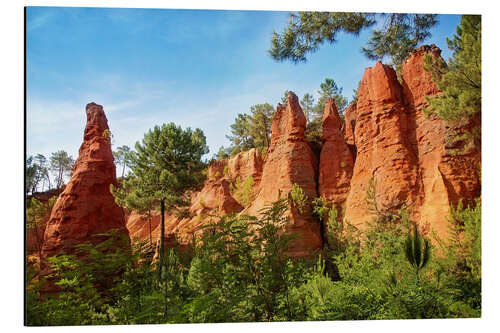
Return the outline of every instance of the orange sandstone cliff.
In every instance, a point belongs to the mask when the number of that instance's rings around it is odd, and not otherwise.
[[[278,104],[271,126],[271,142],[266,155],[259,191],[255,199],[245,213],[249,215],[258,216],[261,209],[280,199],[287,198],[293,185],[298,184],[309,198],[317,197],[317,186],[316,182],[318,170],[318,160],[305,138],[306,119],[295,94],[289,91],[286,105]],[[293,244],[289,252],[291,256],[306,256],[322,248],[322,240],[319,223],[312,215],[310,208],[300,214],[295,207],[289,207],[286,215],[288,222],[284,229],[295,234],[299,237]]]
[[[288,93],[286,105],[278,104],[272,123],[270,145],[264,158],[256,148],[221,161],[213,161],[208,168],[207,178],[202,189],[191,194],[191,204],[181,217],[168,213],[166,217],[166,245],[187,247],[204,225],[214,221],[216,215],[232,213],[258,216],[261,210],[277,200],[287,198],[294,184],[298,184],[310,199],[321,196],[333,204],[340,211],[344,211],[344,220],[363,229],[373,214],[366,202],[367,191],[370,183],[375,185],[375,200],[379,210],[395,212],[404,205],[408,207],[414,220],[444,236],[447,232],[447,220],[450,205],[462,200],[468,203],[480,195],[480,169],[481,155],[480,142],[460,139],[465,132],[480,125],[480,117],[453,123],[425,116],[426,97],[441,93],[423,67],[423,58],[427,53],[439,58],[440,50],[433,45],[419,47],[404,61],[400,80],[392,67],[379,63],[365,70],[358,92],[358,99],[345,110],[343,122],[332,99],[326,101],[323,117],[321,150],[318,157],[305,138],[306,120],[295,93]],[[56,202],[46,228],[43,252],[45,257],[64,251],[69,253],[81,242],[92,240],[94,235],[117,228],[134,240],[149,240],[151,231],[153,244],[159,240],[159,217],[157,212],[153,212],[151,219],[136,212],[125,212],[116,205],[109,189],[109,184],[116,184],[115,169],[110,145],[103,133],[109,128],[101,106],[92,103],[87,106],[87,125],[83,142],[71,180]],[[286,214],[288,221],[283,229],[297,234],[298,238],[293,244],[289,254],[297,257],[311,255],[322,249],[324,237],[318,219],[312,215],[310,206],[300,213],[293,203],[289,205]],[[252,186],[244,199],[235,187],[249,180]]]
[[[423,59],[426,53],[438,58],[441,51],[435,46],[424,45],[413,52],[403,63],[401,83],[397,79],[396,74],[393,69],[378,63],[373,68],[367,68],[361,82],[357,103],[352,105],[346,110],[345,140],[355,153],[355,163],[350,190],[346,203],[345,219],[354,224],[363,227],[371,214],[365,202],[368,181],[371,177],[376,183],[376,199],[379,209],[393,211],[405,204],[412,213],[413,219],[435,231],[440,236],[445,236],[447,232],[449,209],[451,204],[455,205],[460,200],[468,203],[481,194],[479,173],[481,157],[480,144],[464,140],[450,144],[448,137],[458,137],[475,126],[480,126],[480,119],[472,119],[449,125],[442,120],[426,117],[423,112],[426,105],[426,96],[434,96],[441,93],[423,67]]]
[[[167,246],[187,246],[198,233],[202,226],[214,221],[213,215],[236,213],[259,216],[260,211],[278,199],[287,198],[293,185],[298,184],[311,199],[317,196],[317,185],[318,161],[304,137],[306,119],[295,94],[289,93],[287,105],[278,105],[272,124],[272,133],[270,146],[264,160],[255,148],[222,161],[213,161],[209,167],[207,179],[201,191],[192,194],[188,217],[182,219],[170,214],[166,219],[166,234]],[[285,227],[286,230],[297,234],[298,238],[293,244],[289,252],[293,256],[306,256],[322,248],[322,243],[319,223],[312,215],[310,209],[300,214],[295,207],[289,207],[287,212],[288,222]],[[238,182],[242,183],[250,177],[253,181],[250,204],[244,207],[245,202],[239,202],[231,190]],[[148,237],[143,228],[138,228],[139,218],[133,213],[128,218],[127,227],[138,232],[131,232],[131,237],[144,240]],[[159,237],[159,230],[157,226],[153,232],[153,238],[157,241]],[[142,217],[142,224],[147,223],[147,217]]]
[[[304,137],[306,121],[296,95],[290,92],[286,105],[278,104],[272,123],[270,146],[264,159],[257,150],[253,149],[221,161],[215,161],[209,166],[208,177],[202,190],[192,195],[189,217],[181,218],[172,215],[167,217],[167,237],[172,245],[187,245],[202,225],[214,220],[209,216],[230,213],[259,215],[259,211],[274,201],[288,197],[293,184],[298,184],[309,198],[320,196],[333,203],[339,212],[344,212],[344,220],[362,229],[374,214],[366,202],[368,186],[372,181],[375,186],[375,200],[380,211],[395,212],[405,205],[422,227],[434,230],[440,236],[446,236],[449,207],[461,200],[467,203],[480,195],[480,144],[461,141],[450,143],[449,136],[459,136],[474,126],[480,126],[480,118],[452,124],[425,116],[426,97],[441,93],[423,67],[423,59],[426,53],[438,58],[441,51],[433,45],[418,48],[403,63],[401,76],[399,80],[393,68],[379,62],[374,66],[365,70],[358,92],[358,100],[347,107],[342,120],[332,99],[327,100],[323,115],[321,152],[317,157]],[[289,253],[295,256],[307,256],[322,248],[322,231],[318,220],[311,214],[310,207],[300,214],[292,204],[287,211],[288,222],[285,229],[300,236]],[[133,212],[128,216],[127,225],[133,238],[147,239],[146,219]],[[231,189],[237,181],[243,181],[252,176],[253,182],[250,205],[239,201]],[[159,237],[159,216],[153,216],[154,240]]]

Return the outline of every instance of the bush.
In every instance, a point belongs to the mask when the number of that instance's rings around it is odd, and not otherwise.
[[[304,191],[303,190],[298,184],[294,183],[292,187],[290,192],[290,196],[291,200],[297,209],[300,214],[303,214],[308,206],[308,198]]]
[[[252,201],[253,197],[253,190],[254,180],[251,175],[242,182],[240,177],[237,177],[235,184],[230,184],[230,192],[241,205],[245,207],[248,207]]]

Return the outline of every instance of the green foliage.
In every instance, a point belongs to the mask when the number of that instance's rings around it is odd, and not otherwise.
[[[315,116],[321,118],[323,114],[326,101],[329,98],[334,98],[336,106],[340,114],[342,114],[347,104],[347,99],[342,95],[343,89],[342,87],[338,87],[335,81],[330,78],[326,78],[324,82],[320,84],[320,89],[318,93],[320,97],[317,104],[314,109]]]
[[[36,172],[36,168],[33,164],[33,156],[28,156],[25,163],[25,182],[26,186],[25,191],[27,193],[34,190],[32,190],[34,182]]]
[[[239,114],[231,126],[231,131],[232,135],[227,137],[231,142],[233,147],[231,151],[231,155],[254,148],[261,150],[267,150],[270,144],[270,136],[272,119],[275,111],[273,107],[267,103],[250,106],[250,114]]]
[[[470,273],[473,278],[477,279],[481,279],[481,204],[480,199],[476,199],[476,202],[472,205],[464,207],[463,203],[460,201],[456,208],[451,207],[450,219],[452,224],[452,232],[454,244],[451,248],[457,259],[461,261]]]
[[[136,151],[130,154],[132,178],[136,185],[128,187],[158,200],[164,200],[169,207],[183,202],[181,198],[186,190],[197,189],[204,179],[202,172],[206,166],[201,160],[202,156],[207,153],[206,139],[202,131],[198,129],[193,131],[189,127],[185,130],[172,123],[156,126],[145,134],[142,143],[136,142]]]
[[[449,219],[450,223],[450,238],[443,240],[438,240],[441,250],[444,255],[438,263],[438,267],[442,274],[441,278],[443,287],[447,289],[452,296],[452,301],[450,306],[459,313],[466,312],[469,317],[479,317],[481,313],[481,204],[480,197],[475,202],[465,206],[461,201],[456,207],[451,207],[451,211]]]
[[[97,235],[104,241],[97,244],[81,244],[78,248],[77,255],[63,254],[46,259],[51,269],[51,273],[48,277],[59,290],[56,296],[48,294],[40,298],[40,290],[44,288],[44,281],[37,283],[31,283],[28,288],[30,295],[29,313],[27,320],[28,326],[39,325],[86,325],[102,323],[106,318],[104,314],[109,306],[115,301],[114,287],[119,283],[123,271],[132,265],[132,257],[126,249],[127,238],[115,231],[110,231],[109,233]]]
[[[384,305],[381,297],[368,288],[361,285],[351,285],[340,282],[335,282],[327,275],[325,275],[325,263],[319,260],[315,270],[309,276],[307,282],[303,284],[298,288],[293,291],[292,296],[293,301],[301,311],[298,314],[300,320],[357,320],[376,319],[378,313]]]
[[[125,170],[128,165],[129,165],[130,161],[129,162],[130,147],[124,145],[119,147],[118,147],[116,151],[113,151],[113,155],[115,163],[122,166],[122,172],[121,177],[123,178],[125,174]]]
[[[245,207],[248,207],[252,201],[253,195],[253,190],[254,180],[251,174],[242,182],[240,177],[238,176],[233,186],[233,183],[230,184],[230,191],[231,193],[239,203]]]
[[[327,200],[322,197],[317,197],[312,200],[311,205],[312,203],[312,210],[313,212],[319,220],[323,221],[325,216],[327,215],[330,209],[328,205],[328,204]]]
[[[45,203],[40,201],[34,197],[27,201],[26,210],[26,229],[31,230],[33,235],[35,236],[36,248],[37,249],[39,262],[41,262],[42,258],[43,235],[45,231],[45,227],[44,223],[48,218],[53,207],[57,199],[57,196],[53,196]]]
[[[306,93],[301,101],[302,108],[306,116],[307,122],[305,136],[307,141],[312,142],[322,143],[322,121],[326,100],[329,98],[333,98],[340,115],[342,115],[347,104],[347,99],[342,94],[343,88],[338,86],[334,80],[330,78],[326,78],[324,82],[320,84],[320,90],[318,90],[319,98],[316,105],[313,105],[314,100],[310,94]]]
[[[113,137],[113,135],[109,129],[105,129],[102,133],[102,137],[106,140],[107,143],[111,145]]]
[[[28,325],[131,324],[266,321],[394,319],[479,317],[481,313],[480,228],[481,205],[479,200],[473,205],[465,207],[462,203],[452,210],[450,225],[453,231],[450,239],[440,242],[442,255],[434,255],[426,261],[425,273],[415,280],[415,268],[408,264],[405,249],[409,232],[414,238],[415,232],[407,210],[404,206],[389,219],[379,220],[376,216],[364,231],[360,231],[348,224],[336,235],[340,251],[325,252],[317,261],[292,259],[287,254],[297,236],[283,231],[287,221],[284,214],[288,207],[287,200],[283,199],[264,209],[259,217],[227,215],[217,218],[202,228],[200,237],[194,241],[191,256],[175,250],[167,251],[159,280],[151,265],[151,247],[138,246],[131,251],[121,250],[118,239],[109,234],[107,241],[97,246],[88,244],[82,246],[78,257],[65,255],[50,259],[53,271],[53,280],[61,290],[57,297],[49,296],[40,297],[40,286],[32,269],[28,266],[27,313]],[[336,221],[338,210],[330,207],[324,199],[315,198],[312,209],[318,216]],[[328,269],[328,262],[335,263],[335,270]],[[422,259],[413,261],[423,268]],[[412,252],[417,248],[412,237]]]
[[[161,213],[160,238],[160,256],[159,267],[163,265],[165,252],[164,235],[165,221],[165,210],[175,210],[188,205],[186,191],[198,189],[204,182],[206,165],[201,159],[204,154],[208,153],[205,136],[199,128],[192,131],[190,127],[185,130],[173,123],[156,126],[145,134],[142,143],[136,142],[136,151],[128,154],[130,159],[131,175],[123,181],[123,187],[118,202],[133,205],[137,204],[144,209],[149,210],[150,204],[159,205]],[[157,272],[160,274],[160,267]]]
[[[292,263],[286,253],[293,239],[293,235],[279,232],[287,220],[282,216],[286,209],[286,200],[282,200],[263,210],[261,218],[224,216],[215,224],[206,226],[204,234],[196,251],[187,280],[190,287],[196,291],[196,296],[187,307],[192,322],[257,321],[292,320],[292,310],[289,300],[290,290],[300,284],[302,275],[300,269]]]
[[[248,150],[255,147],[255,144],[253,138],[250,133],[250,115],[246,114],[238,114],[234,122],[231,126],[231,136],[225,136],[231,141],[233,148],[231,152],[231,156],[241,151]],[[234,150],[238,147],[238,151]]]
[[[298,184],[294,183],[292,186],[290,193],[290,198],[300,214],[304,213],[309,204],[309,199],[303,190]]]
[[[453,51],[453,55],[447,64],[440,58],[434,58],[430,55],[427,55],[424,60],[424,68],[431,73],[434,81],[443,93],[434,97],[425,97],[429,105],[424,111],[428,116],[435,115],[442,119],[450,121],[457,120],[481,113],[481,16],[473,15],[463,15],[461,19],[460,24],[457,28],[457,33],[451,40],[447,38],[448,48]]]
[[[26,174],[26,193],[31,192],[32,194],[36,192],[41,184],[41,191],[44,191],[45,183],[47,180],[49,189],[50,190],[51,186],[50,182],[49,169],[47,164],[47,160],[45,156],[41,154],[38,154],[34,156],[36,157],[30,156],[27,158],[25,166]]]
[[[69,155],[66,151],[61,150],[51,154],[50,160],[50,170],[56,174],[56,188],[60,188],[63,184],[65,175],[70,175],[72,171],[74,162],[73,157]]]
[[[370,59],[377,60],[381,60],[386,56],[390,56],[393,64],[398,70],[405,59],[415,48],[418,44],[431,36],[429,29],[437,24],[436,14],[380,14],[380,19],[384,22],[383,29],[373,29],[371,37],[366,46],[362,48],[363,53]]]
[[[364,29],[377,25],[372,31],[372,35],[366,46],[361,49],[368,58],[379,60],[386,56],[391,58],[394,65],[398,66],[415,47],[430,36],[430,30],[437,22],[435,14],[389,14],[326,12],[300,12],[298,13],[290,13],[289,23],[281,34],[273,32],[269,53],[274,60],[279,61],[289,60],[295,63],[305,61],[307,54],[317,51],[322,44],[326,42],[333,44],[337,39],[337,34],[342,32],[357,35]]]
[[[32,228],[36,228],[36,226],[42,223],[44,218],[45,218],[50,214],[51,210],[57,199],[57,196],[52,196],[48,201],[44,203],[33,197],[27,202],[27,212],[26,210],[27,227],[28,229]]]
[[[285,91],[281,98],[281,104],[286,106],[288,102],[288,95],[290,91],[289,90],[285,90]]]
[[[231,177],[229,170],[229,166],[227,165],[225,165],[223,171],[223,176],[226,176]]]
[[[357,103],[358,98],[358,94],[361,84],[361,79],[358,83],[358,85],[356,89],[353,89],[353,94],[351,103]]]
[[[143,216],[147,217],[149,228],[149,236],[150,244],[152,244],[152,213],[155,209],[155,207],[157,200],[153,197],[146,195],[140,191],[134,191],[130,190],[130,186],[138,181],[132,178],[125,180],[125,186],[127,186],[127,189],[123,186],[116,187],[112,184],[110,184],[110,191],[114,197],[117,204],[122,207],[125,207],[130,210],[133,210]]]
[[[221,146],[215,158],[215,159],[220,161],[225,159],[229,157],[231,153],[231,150],[228,148],[223,147],[225,146]]]
[[[413,233],[409,233],[405,242],[405,250],[406,258],[410,264],[415,270],[416,277],[419,279],[419,274],[420,270],[424,268],[427,264],[430,258],[430,246],[429,242],[426,238],[422,238],[419,233],[416,223],[413,223]]]
[[[274,113],[274,108],[270,104],[267,103],[263,104],[259,104],[251,106],[250,111],[251,111],[250,124],[250,134],[253,138],[256,148],[263,149],[267,149],[270,144],[271,124]]]
[[[303,111],[306,117],[306,120],[308,124],[310,122],[312,118],[312,114],[314,106],[314,99],[312,95],[308,93],[305,93],[300,103]]]

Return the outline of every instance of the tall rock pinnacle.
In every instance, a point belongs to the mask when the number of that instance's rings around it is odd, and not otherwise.
[[[408,139],[407,122],[403,99],[403,92],[394,69],[379,62],[374,66],[365,70],[359,89],[355,115],[354,138],[357,154],[348,196],[346,202],[345,219],[355,225],[363,227],[371,214],[366,201],[366,196],[370,179],[374,180],[377,195],[376,199],[379,209],[388,210],[395,210],[405,203],[409,205],[415,201],[417,181],[417,173],[416,158]],[[346,120],[351,124],[351,111]]]
[[[56,201],[46,228],[45,237],[42,253],[45,258],[61,253],[73,254],[78,244],[88,242],[97,243],[103,239],[96,234],[104,233],[114,229],[124,234],[128,237],[123,210],[116,204],[113,196],[110,192],[110,184],[116,185],[116,171],[112,153],[109,129],[103,107],[95,103],[91,103],[86,106],[87,123],[85,128],[83,142],[79,150],[79,155],[69,182]]]
[[[316,183],[317,165],[317,158],[304,138],[306,125],[306,119],[296,96],[293,92],[289,92],[286,106],[278,104],[272,123],[271,132],[271,142],[265,159],[259,192],[254,201],[245,213],[258,216],[261,209],[280,199],[286,198],[293,185],[298,184],[309,198],[317,197]],[[294,209],[290,209],[287,214],[288,222],[284,229],[298,234],[299,238],[293,243],[290,255],[295,256],[306,256],[312,254],[314,250],[319,250],[322,246],[320,227],[316,220],[312,217],[311,212],[304,212],[300,214]]]
[[[354,160],[353,155],[346,142],[342,130],[342,122],[333,99],[327,99],[322,120],[323,127],[322,136],[324,143],[321,151],[319,169],[319,178],[318,183],[320,196],[334,203],[339,206],[345,202],[350,188],[350,184],[354,165]]]

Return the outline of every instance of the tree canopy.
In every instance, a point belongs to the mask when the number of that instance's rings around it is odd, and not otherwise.
[[[257,104],[250,107],[250,114],[238,114],[234,122],[231,126],[231,136],[226,136],[231,142],[232,148],[230,148],[230,153],[234,155],[234,154],[254,148],[256,148],[262,151],[266,151],[270,143],[270,139],[272,119],[275,111],[273,107],[268,103],[264,103],[262,104]],[[224,156],[224,148],[222,146],[220,157]]]
[[[129,159],[130,147],[129,147],[125,145],[118,147],[113,153],[114,159],[116,164],[122,166],[122,173],[121,177],[123,178],[125,173],[125,169],[129,164]]]
[[[269,54],[274,60],[279,61],[305,62],[308,54],[317,51],[321,45],[326,42],[332,44],[337,41],[337,34],[341,32],[357,35],[364,29],[373,27],[371,36],[366,45],[362,48],[362,52],[370,59],[381,60],[386,56],[390,57],[393,65],[398,66],[419,43],[431,36],[430,29],[437,23],[436,14],[393,14],[326,12],[296,12],[290,14],[289,23],[281,33],[273,32]]]
[[[424,68],[432,74],[434,80],[438,87],[443,93],[434,97],[427,98],[429,105],[425,110],[428,115],[435,115],[444,120],[458,120],[462,118],[478,114],[481,112],[481,16],[473,15],[462,15],[460,24],[457,28],[457,34],[451,39],[447,39],[448,48],[453,51],[452,57],[449,61],[447,66],[442,58],[438,58],[434,59],[431,55],[427,55],[424,60]]]
[[[50,168],[56,175],[56,188],[60,188],[63,184],[65,175],[70,175],[72,171],[74,162],[75,162],[72,156],[65,151],[61,150],[51,154],[50,161]]]
[[[147,210],[147,205],[160,205],[161,213],[160,261],[160,267],[163,262],[164,249],[165,211],[181,207],[187,205],[186,191],[199,189],[205,177],[202,171],[207,167],[201,157],[208,152],[205,136],[200,129],[191,130],[191,128],[184,129],[172,123],[154,127],[145,134],[142,143],[137,142],[135,146],[136,150],[129,154],[130,160],[131,175],[123,181],[123,188],[117,196],[132,208],[139,208],[143,211]]]

